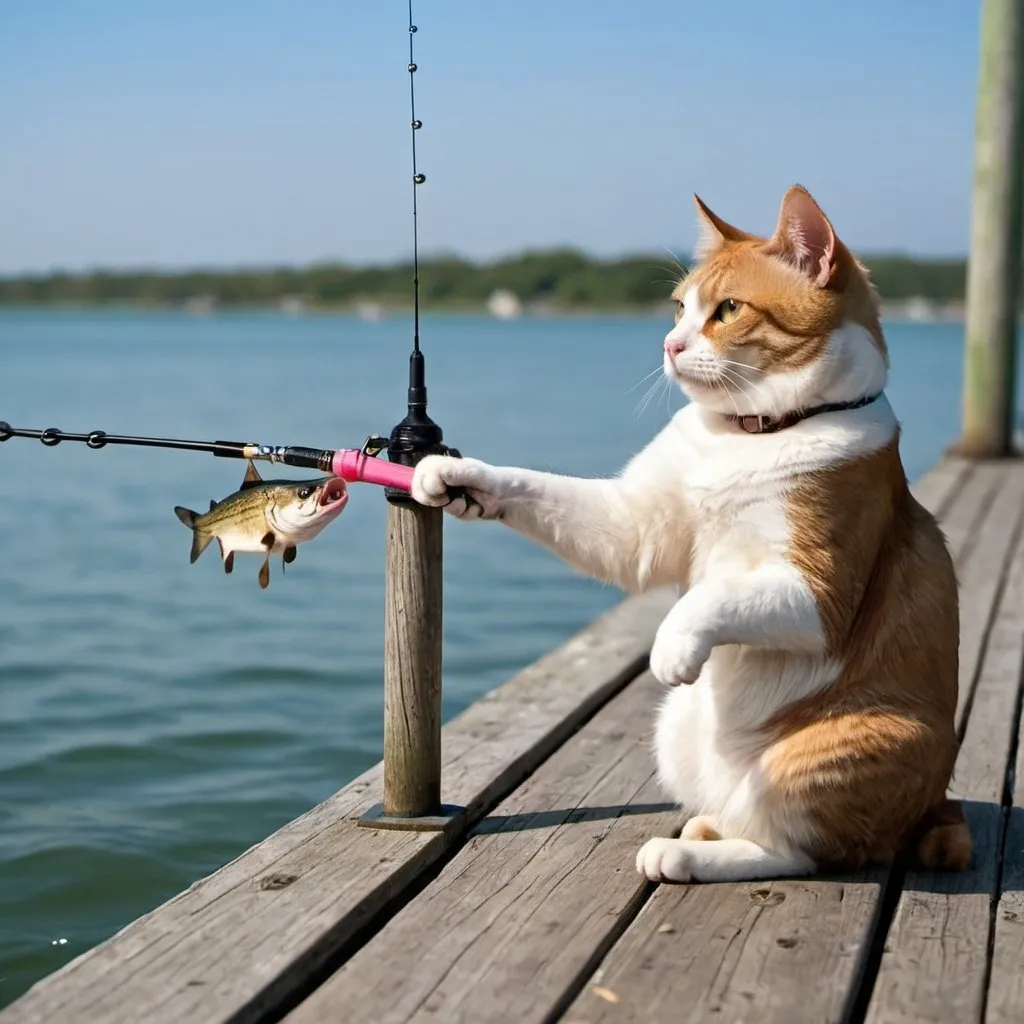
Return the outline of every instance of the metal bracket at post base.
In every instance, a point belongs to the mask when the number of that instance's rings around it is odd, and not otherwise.
[[[414,831],[445,831],[452,828],[464,818],[467,809],[457,805],[442,804],[438,809],[436,814],[416,816],[397,816],[385,814],[383,802],[378,802],[357,819],[357,826],[379,829]]]

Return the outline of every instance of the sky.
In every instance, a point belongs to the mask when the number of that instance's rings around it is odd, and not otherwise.
[[[750,232],[771,233],[784,189],[796,181],[808,186],[854,251],[961,256],[967,249],[979,8],[974,0],[528,0],[415,0],[419,168],[428,180],[419,189],[421,251],[488,259],[530,248],[571,245],[601,257],[664,250],[686,252],[695,239],[694,191],[725,219]],[[407,9],[404,0],[1,0],[0,22],[0,274],[100,268],[258,266],[337,260],[359,263],[404,258],[412,251]]]

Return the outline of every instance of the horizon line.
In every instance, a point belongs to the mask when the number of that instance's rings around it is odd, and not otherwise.
[[[338,257],[324,256],[305,261],[261,262],[165,263],[103,263],[79,265],[72,267],[55,264],[46,269],[0,270],[0,280],[6,281],[30,278],[67,276],[154,274],[158,275],[244,273],[307,270],[326,267],[343,267],[358,270],[397,267],[414,262],[411,250],[408,255],[389,259],[355,262]],[[554,244],[545,246],[530,246],[489,257],[471,257],[454,250],[439,249],[420,254],[420,264],[453,260],[477,267],[491,266],[514,261],[530,256],[547,256],[558,253],[573,253],[593,263],[612,264],[653,257],[662,258],[669,254],[681,262],[692,254],[668,249],[627,250],[617,255],[599,255],[582,247],[569,244]],[[859,260],[899,259],[925,264],[968,262],[970,253],[944,254],[922,254],[903,249],[854,252]]]

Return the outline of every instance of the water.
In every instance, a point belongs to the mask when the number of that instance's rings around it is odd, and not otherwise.
[[[15,439],[0,449],[0,1004],[320,801],[380,757],[382,740],[382,623],[385,502],[379,488],[355,485],[345,514],[299,554],[285,577],[276,559],[267,592],[257,586],[258,559],[239,556],[232,576],[223,575],[216,553],[188,563],[189,535],[171,512],[176,503],[199,509],[239,485],[243,465],[205,455],[64,444],[54,449]],[[370,431],[386,432],[401,415],[409,326],[405,319],[369,324],[348,318],[235,313],[204,318],[165,314],[0,311],[0,418],[24,426],[336,446],[357,446]],[[475,317],[427,317],[423,332],[432,410],[453,445],[487,460],[583,474],[611,473],[666,420],[664,398],[633,415],[646,386],[628,390],[657,365],[665,324],[654,317],[615,317],[501,322]],[[583,626],[619,598],[618,593],[576,576],[552,557],[492,523],[467,525],[446,524],[445,713],[446,719]],[[891,325],[892,401],[904,424],[903,458],[912,479],[932,465],[958,431],[962,329],[957,325]]]

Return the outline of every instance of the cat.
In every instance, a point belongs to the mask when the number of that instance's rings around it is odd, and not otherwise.
[[[899,425],[884,392],[890,367],[876,293],[864,267],[839,239],[828,218],[806,188],[795,184],[783,198],[775,231],[768,239],[739,230],[717,216],[695,195],[701,235],[695,267],[674,287],[675,323],[664,339],[664,370],[690,400],[614,479],[581,479],[445,456],[428,456],[417,465],[411,489],[416,500],[464,519],[496,519],[557,554],[574,569],[632,592],[673,584],[681,595],[655,631],[649,669],[668,689],[654,732],[659,782],[689,816],[679,837],[653,837],[637,852],[636,869],[651,881],[708,882],[795,876],[888,863],[906,851],[924,867],[963,869],[971,857],[971,838],[959,803],[945,798],[957,751],[958,596],[953,564],[937,521],[911,496],[899,453]],[[449,487],[465,487],[465,496],[451,497]]]

